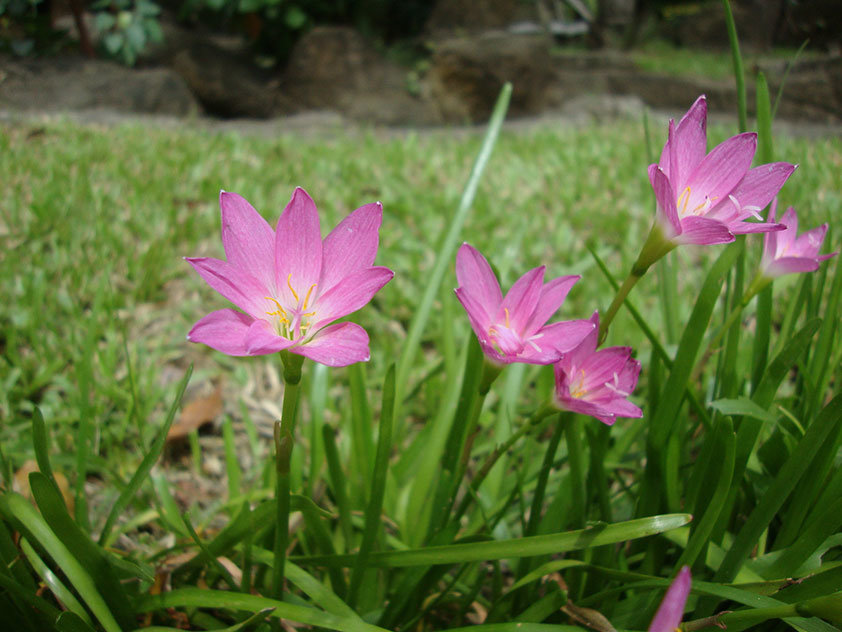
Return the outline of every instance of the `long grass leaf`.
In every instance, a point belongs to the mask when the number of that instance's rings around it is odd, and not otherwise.
[[[397,388],[396,400],[398,409],[401,406],[411,370],[435,299],[438,294],[445,272],[450,263],[459,238],[459,234],[473,203],[479,183],[497,140],[510,101],[512,90],[511,84],[505,83],[495,105],[482,146],[476,159],[456,212],[449,222],[447,232],[441,244],[421,300],[414,312],[397,366],[396,382]]]
[[[716,524],[730,490],[734,466],[736,437],[730,419],[724,417],[719,420],[714,437],[714,447],[713,452],[717,457],[711,460],[708,474],[705,478],[704,487],[713,490],[701,518],[693,523],[687,546],[674,567],[678,569],[685,564],[692,567],[699,555],[704,549]]]
[[[128,505],[134,495],[143,483],[162,452],[169,431],[192,373],[192,364],[187,370],[177,388],[175,397],[171,405],[162,427],[131,479],[123,490],[109,513],[99,539],[101,545],[107,542],[110,533],[117,519]]]
[[[739,42],[735,23],[729,0],[721,0],[724,8],[726,25],[732,57],[737,94],[737,98],[739,125],[739,131],[744,133],[747,129],[747,104],[744,67],[742,57],[740,51]]]
[[[355,564],[352,571],[348,596],[348,604],[353,608],[356,604],[361,584],[367,565],[367,558],[374,545],[378,532],[381,527],[381,515],[391,446],[395,404],[395,365],[391,364],[387,371],[383,388],[383,398],[377,448],[368,505],[366,509],[363,535]]]
[[[294,604],[254,595],[226,591],[206,590],[195,588],[183,588],[157,595],[144,595],[138,599],[136,606],[137,612],[147,612],[180,607],[222,609],[253,612],[267,608],[274,608],[271,616],[322,628],[347,632],[386,632],[384,629],[364,622],[357,617],[345,617],[313,608]]]
[[[122,628],[115,618],[102,594],[88,572],[44,519],[39,515],[28,501],[18,494],[11,493],[0,496],[0,512],[9,520],[13,521],[30,541],[38,543],[62,570],[68,581],[75,589],[96,618],[107,632],[121,632]],[[44,478],[45,483],[49,486],[48,480]],[[112,584],[111,591],[116,588]],[[63,532],[61,537],[67,537]],[[33,477],[39,473],[33,473]]]
[[[64,499],[55,483],[39,472],[32,472],[29,477],[30,487],[43,519],[52,531],[71,552],[94,584],[98,593],[104,597],[109,609],[123,626],[133,618],[130,605],[108,553],[96,545],[90,538],[76,523],[68,512]],[[41,542],[43,548],[48,548]]]
[[[735,539],[716,575],[717,581],[731,581],[757,543],[762,531],[766,529],[801,477],[824,440],[842,420],[842,394],[830,402],[808,429],[757,504]]]
[[[534,536],[516,539],[437,546],[399,551],[373,552],[369,558],[370,565],[380,567],[426,566],[533,556],[580,550],[658,534],[687,524],[691,518],[688,514],[667,514],[607,525],[600,525],[566,533]],[[294,559],[299,564],[348,567],[354,564],[355,555],[315,556]]]

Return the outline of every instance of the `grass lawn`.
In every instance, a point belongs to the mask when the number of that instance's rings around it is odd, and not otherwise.
[[[28,419],[37,404],[57,431],[59,447],[69,453],[80,414],[95,420],[99,450],[113,466],[131,459],[139,435],[148,440],[169,385],[191,361],[201,369],[194,382],[223,376],[240,385],[250,366],[275,363],[273,358],[235,360],[185,341],[186,331],[206,312],[227,306],[180,258],[184,256],[223,256],[219,235],[218,190],[241,192],[273,225],[295,186],[305,186],[321,209],[323,234],[351,210],[369,201],[382,200],[385,210],[378,263],[395,269],[396,278],[376,299],[377,309],[364,311],[356,318],[371,331],[373,359],[368,370],[378,376],[386,369],[382,360],[398,353],[405,326],[417,301],[448,217],[453,213],[480,140],[474,136],[415,133],[384,139],[373,133],[338,134],[327,140],[286,136],[272,139],[184,129],[177,131],[134,125],[107,128],[53,123],[10,126],[2,129],[0,163],[6,187],[0,230],[4,253],[0,315],[2,342],[0,407],[3,447],[18,466],[29,454]],[[622,122],[583,129],[544,126],[515,134],[503,132],[462,237],[489,255],[501,272],[504,287],[529,268],[545,262],[551,275],[583,274],[564,309],[565,317],[585,317],[610,302],[611,294],[584,246],[592,240],[618,277],[625,273],[652,219],[653,199],[645,172],[646,149],[640,124]],[[780,203],[796,205],[803,227],[838,218],[842,210],[839,175],[842,164],[842,139],[812,141],[778,137],[775,154],[801,165],[784,189]],[[691,301],[702,273],[696,264],[715,250],[688,249],[677,252],[682,293]],[[457,319],[458,343],[462,344],[470,328],[460,309],[449,305],[447,317]],[[657,287],[654,276],[639,287],[638,304],[654,303]],[[432,318],[427,336],[433,346],[440,337],[441,318]],[[711,144],[725,138],[733,130],[713,129]],[[456,302],[449,294],[456,278],[451,274],[442,300]],[[659,147],[661,130],[653,128],[652,145]],[[237,415],[238,402],[228,401],[225,409]]]

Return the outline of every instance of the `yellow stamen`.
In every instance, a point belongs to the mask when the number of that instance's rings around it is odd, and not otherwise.
[[[278,309],[272,312],[264,312],[268,315],[276,315],[280,317],[280,321],[289,325],[290,321],[288,320],[287,315],[284,309],[276,299],[266,296],[265,299],[271,301],[276,305]]]
[[[505,318],[505,324],[507,328],[510,328],[510,319],[509,310],[506,308],[504,308]]]
[[[585,373],[583,369],[579,370],[580,376],[578,383],[571,394],[571,396],[577,399],[582,397],[587,391],[583,388],[585,377]]]
[[[294,289],[291,285],[291,279],[292,273],[290,272],[288,276],[287,283],[289,289],[292,293],[294,297],[297,302],[300,300],[298,295]]]
[[[686,213],[686,208],[691,192],[689,185],[682,192],[679,196],[676,203],[677,208],[679,209],[681,213]],[[683,202],[683,209],[682,206],[682,200]]]
[[[309,288],[305,297],[302,309],[306,310],[308,306],[308,302],[310,298],[313,289],[318,285],[314,283]]]

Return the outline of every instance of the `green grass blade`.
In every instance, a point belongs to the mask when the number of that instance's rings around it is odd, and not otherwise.
[[[758,294],[756,302],[756,312],[755,335],[753,343],[751,385],[753,393],[758,386],[768,362],[770,336],[772,327],[771,322],[773,287],[770,285]]]
[[[12,493],[0,496],[0,512],[9,520],[15,522],[30,541],[35,542],[48,553],[55,563],[60,567],[70,583],[76,590],[96,618],[107,632],[121,632],[121,627],[110,610],[103,596],[87,571],[42,517],[35,510],[29,502],[20,495]],[[112,585],[109,590],[116,590],[116,586]],[[47,478],[43,480],[49,485]]]
[[[805,40],[801,45],[787,65],[787,66],[781,80],[771,114],[771,118],[774,119],[783,94],[784,87],[788,78],[790,72],[795,63],[809,43],[809,40]]]
[[[37,575],[39,576],[60,603],[67,609],[82,617],[86,622],[90,623],[90,618],[84,608],[79,602],[74,595],[63,583],[40,557],[34,549],[25,538],[21,538],[20,543],[21,550]]]
[[[368,390],[366,384],[365,363],[357,363],[347,367],[348,374],[351,404],[351,456],[349,465],[350,471],[349,479],[352,483],[352,496],[357,507],[365,504],[365,497],[356,498],[353,493],[358,490],[362,495],[367,490],[370,482],[372,460],[374,452],[374,444],[371,430],[373,423],[371,408],[368,401]]]
[[[763,72],[758,72],[756,79],[756,116],[757,122],[757,150],[756,154],[757,162],[761,164],[772,163],[774,154],[772,130],[771,126],[772,120],[770,98],[768,86],[765,76]]]
[[[402,403],[410,372],[415,362],[422,335],[446,271],[449,266],[459,238],[459,234],[473,203],[479,183],[497,140],[510,101],[512,90],[512,85],[506,82],[501,91],[491,117],[485,137],[462,195],[457,211],[448,223],[447,232],[436,255],[436,259],[421,300],[415,309],[397,366],[396,383],[397,387],[396,400],[399,408]]]
[[[355,608],[361,584],[367,565],[367,558],[374,545],[378,532],[381,527],[381,514],[391,448],[395,403],[395,365],[391,364],[387,371],[384,383],[379,434],[370,494],[365,516],[365,524],[362,539],[355,564],[352,571],[348,596],[349,607]]]
[[[793,576],[799,568],[822,544],[828,537],[837,532],[842,525],[842,498],[837,498],[834,502],[824,507],[820,514],[814,520],[801,530],[796,540],[781,552],[780,556],[763,574],[769,578],[781,578]]]
[[[86,533],[81,530],[67,511],[64,499],[55,483],[39,472],[32,472],[29,477],[30,487],[43,519],[55,535],[60,536],[61,543],[71,551],[85,572],[92,580],[98,592],[104,597],[109,609],[123,626],[132,619],[131,607],[109,558],[109,554],[95,544]],[[47,548],[42,542],[42,548]]]
[[[222,564],[210,551],[201,539],[193,526],[189,516],[185,513],[182,517],[183,523],[190,537],[200,552],[200,556],[205,560],[228,585],[230,589],[235,590],[238,588],[238,584],[233,578],[230,572]]]
[[[729,550],[716,575],[717,581],[732,581],[757,542],[759,537],[773,519],[809,465],[824,440],[838,424],[842,422],[842,394],[829,403],[808,429],[754,509]]]
[[[21,616],[27,621],[31,629],[41,632],[49,629],[49,622],[54,620],[59,616],[60,612],[55,606],[35,593],[36,592],[23,587],[10,576],[0,571],[0,587],[9,593],[9,597],[18,608],[16,619],[19,624],[23,623]],[[40,620],[40,624],[36,629],[31,626],[37,625]]]
[[[80,616],[76,612],[68,611],[60,614],[56,620],[55,625],[56,629],[60,632],[95,632],[95,629],[90,625],[90,621]]]
[[[713,453],[717,457],[710,461],[702,488],[714,490],[708,502],[701,505],[706,507],[700,520],[694,521],[686,548],[674,568],[679,569],[685,564],[692,567],[699,555],[704,549],[716,524],[730,490],[734,466],[736,438],[731,421],[726,417],[721,417],[718,422],[713,439]],[[698,461],[695,467],[701,467]]]
[[[398,551],[374,552],[369,557],[369,565],[382,567],[427,566],[544,555],[585,549],[655,535],[687,524],[692,517],[687,514],[666,514],[607,525],[603,524],[585,529],[565,533],[534,536],[516,539],[456,544]],[[295,559],[296,563],[318,565],[347,567],[353,565],[356,556],[343,555],[339,556],[314,556]]]
[[[336,594],[316,578],[297,565],[287,560],[286,565],[286,577],[315,603],[327,611],[342,617],[359,618],[359,615]],[[274,560],[272,552],[254,546],[253,551],[254,558],[263,564],[271,566]]]
[[[737,92],[739,127],[739,131],[744,133],[747,129],[747,104],[745,80],[745,76],[743,62],[740,50],[738,37],[735,23],[729,0],[721,0],[724,8],[726,25],[732,57]]]
[[[144,595],[138,599],[136,606],[138,612],[156,611],[168,608],[204,608],[233,610],[253,612],[268,608],[274,608],[271,617],[286,619],[312,626],[345,632],[386,632],[384,629],[364,622],[356,617],[344,617],[312,608],[279,601],[254,595],[226,591],[204,590],[193,588],[183,588],[157,595]]]
[[[650,438],[653,445],[663,446],[672,431],[697,354],[721,291],[725,276],[734,264],[743,248],[742,242],[736,242],[725,249],[712,266],[704,282],[681,339],[672,368],[657,409],[650,423]]]
[[[241,472],[239,463],[236,452],[233,425],[230,417],[226,415],[223,421],[222,432],[223,430],[224,451],[228,488],[228,498],[230,502],[240,497],[241,493]]]
[[[323,442],[330,480],[330,484],[338,510],[340,524],[344,537],[346,550],[352,545],[353,535],[353,529],[351,517],[351,508],[346,487],[346,478],[342,468],[336,443],[336,433],[330,425],[326,424],[322,427],[323,435]]]
[[[827,302],[824,308],[824,319],[819,334],[809,365],[808,373],[812,378],[816,386],[815,390],[809,403],[808,415],[817,410],[826,396],[827,389],[832,375],[830,359],[834,350],[834,343],[838,338],[838,333],[842,324],[842,315],[840,315],[840,304],[842,304],[842,266],[837,261],[835,272]]]
[[[134,495],[143,483],[162,452],[167,436],[181,402],[183,395],[192,373],[192,364],[187,370],[176,391],[176,395],[171,405],[162,427],[128,484],[123,490],[109,513],[99,539],[101,545],[107,542],[110,533],[117,519],[126,508]]]
[[[49,446],[49,436],[45,421],[39,407],[34,408],[32,420],[33,446],[39,470],[48,478],[54,482],[55,480],[49,458],[50,447]]]

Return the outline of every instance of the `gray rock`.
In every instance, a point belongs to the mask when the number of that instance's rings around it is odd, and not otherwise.
[[[22,110],[60,111],[94,109],[111,109],[133,112],[184,116],[199,111],[200,107],[181,78],[168,68],[131,69],[106,61],[65,56],[60,58],[30,58],[23,60],[2,59],[3,79],[0,83],[0,107]]]

